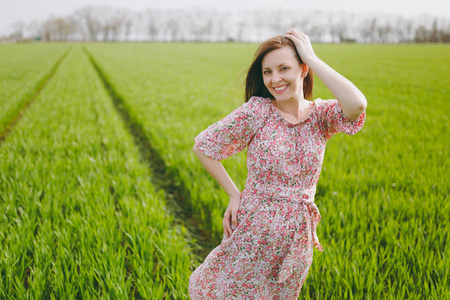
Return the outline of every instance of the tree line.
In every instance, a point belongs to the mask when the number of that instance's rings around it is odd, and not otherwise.
[[[286,10],[219,11],[196,9],[189,10],[149,9],[138,12],[127,9],[107,6],[87,6],[78,9],[66,16],[52,16],[42,21],[33,20],[29,22],[19,21],[11,25],[8,33],[1,39],[20,41],[38,40],[49,41],[156,41],[160,42],[177,41],[221,42],[225,41],[258,42],[274,35],[283,33],[288,29],[295,27],[308,34],[313,42],[393,43],[450,43],[450,19],[430,16],[424,16],[407,18],[393,15],[378,15],[347,13],[334,13],[322,11],[303,12]]]

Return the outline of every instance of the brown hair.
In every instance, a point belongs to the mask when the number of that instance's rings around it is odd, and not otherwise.
[[[300,65],[304,63],[303,62],[300,57],[293,42],[289,39],[281,35],[279,35],[267,40],[260,45],[255,54],[253,61],[248,70],[245,85],[245,99],[246,103],[252,96],[258,96],[266,98],[274,99],[274,98],[264,85],[262,71],[262,60],[269,52],[288,46],[292,48],[296,54],[296,57]],[[303,80],[303,95],[305,99],[312,100],[313,84],[313,72],[309,67],[307,76]]]

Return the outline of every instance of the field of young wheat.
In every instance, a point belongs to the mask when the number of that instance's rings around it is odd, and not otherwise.
[[[0,210],[0,299],[67,299],[93,298],[136,299],[186,299],[189,275],[222,239],[222,217],[228,202],[227,196],[201,166],[191,149],[196,135],[243,103],[243,73],[251,61],[257,44],[195,43],[95,43],[89,44],[0,45]],[[368,98],[367,122],[356,136],[336,135],[328,143],[315,201],[323,215],[317,231],[325,252],[315,252],[314,261],[299,299],[444,299],[450,295],[449,200],[449,96],[450,47],[438,45],[336,45],[314,44],[317,55],[357,85]],[[222,162],[239,188],[243,188],[246,176],[245,151]],[[317,80],[313,96],[327,99],[333,95]]]

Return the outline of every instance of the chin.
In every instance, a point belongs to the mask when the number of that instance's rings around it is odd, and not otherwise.
[[[293,97],[284,96],[280,96],[276,95],[275,97],[274,95],[274,99],[278,101],[287,101],[291,99]]]

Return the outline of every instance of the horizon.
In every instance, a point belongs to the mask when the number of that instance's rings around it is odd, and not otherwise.
[[[310,1],[304,0],[283,0],[276,3],[266,0],[261,1],[253,0],[242,1],[236,0],[230,0],[225,4],[217,0],[213,0],[205,3],[199,0],[184,1],[180,0],[172,0],[164,2],[153,0],[134,0],[126,2],[122,0],[102,0],[93,2],[89,0],[61,1],[44,0],[37,3],[31,0],[19,0],[12,2],[0,0],[0,35],[6,35],[10,33],[13,25],[18,22],[28,24],[34,20],[41,22],[53,16],[58,17],[64,17],[83,7],[90,6],[97,7],[108,6],[114,8],[124,8],[134,12],[150,9],[177,10],[203,10],[235,12],[253,10],[285,10],[304,11],[311,14],[317,11],[339,15],[341,13],[370,15],[379,16],[386,15],[401,16],[406,18],[435,17],[441,19],[450,19],[450,2],[442,0],[431,0],[426,2],[414,2],[403,0],[392,1],[384,0],[363,3],[356,0],[347,0],[338,2],[323,0]]]

